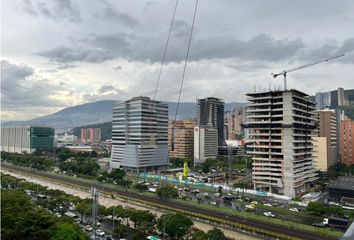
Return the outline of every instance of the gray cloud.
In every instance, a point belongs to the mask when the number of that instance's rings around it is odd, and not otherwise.
[[[54,100],[49,97],[57,91],[62,89],[61,88],[48,82],[47,80],[38,78],[35,74],[33,68],[25,65],[20,65],[12,63],[7,60],[1,60],[2,86],[1,94],[2,106],[3,109],[14,109],[20,106],[38,106],[60,106],[62,102]]]
[[[150,37],[121,33],[98,35],[91,35],[85,39],[78,41],[76,47],[71,47],[63,46],[49,50],[37,53],[42,56],[47,57],[54,61],[61,62],[103,62],[109,60],[123,58],[130,61],[142,61],[159,62],[161,57],[162,50],[161,41],[158,42]],[[286,39],[277,40],[265,34],[260,34],[248,40],[241,40],[233,36],[214,36],[202,38],[196,38],[193,42],[190,59],[195,61],[209,59],[235,58],[249,60],[277,61],[293,57],[299,49],[304,48],[304,43],[299,39],[292,40]],[[167,56],[167,61],[172,62],[178,62],[184,60],[187,38],[178,38],[178,40],[171,41]],[[177,33],[179,37],[183,35],[188,30],[184,22],[177,22],[180,27]]]
[[[29,0],[24,0],[21,4],[22,11],[28,14],[35,16],[42,16],[53,20],[58,22],[65,20],[72,22],[81,22],[81,15],[79,9],[69,0],[54,0],[42,2],[37,2]]]
[[[111,6],[107,6],[104,11],[103,18],[106,20],[113,21],[111,20],[116,21],[128,26],[129,27],[134,27],[140,24],[139,23],[136,19],[125,13],[119,12],[114,6],[110,5]]]

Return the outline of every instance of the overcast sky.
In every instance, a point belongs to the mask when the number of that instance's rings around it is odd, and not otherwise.
[[[2,78],[1,82],[2,120],[24,120],[49,114],[69,106],[106,99],[124,100],[137,95],[144,95],[152,97],[167,36],[175,0],[144,1],[137,0],[3,0],[2,4],[1,35],[1,62]],[[275,0],[199,0],[199,4],[182,97],[182,101],[195,101],[196,97],[215,96],[230,101],[246,101],[245,93],[253,91],[255,83],[257,90],[282,87],[282,78],[272,79],[270,73],[276,72],[342,53],[347,55],[333,61],[288,74],[288,86],[312,94],[321,91],[333,90],[340,86],[346,88],[354,88],[354,1],[302,0],[293,1]],[[194,4],[193,0],[179,0],[175,23],[157,97],[160,100],[177,101]]]

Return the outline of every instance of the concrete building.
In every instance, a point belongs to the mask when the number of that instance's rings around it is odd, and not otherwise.
[[[313,140],[314,150],[313,157],[316,165],[316,169],[322,171],[328,171],[329,167],[336,164],[338,160],[337,155],[337,127],[336,114],[334,110],[319,110],[315,111],[315,115],[317,122],[317,126],[314,133],[315,136]]]
[[[192,119],[187,119],[185,120],[178,120],[169,122],[168,134],[169,148],[169,156],[175,158],[186,158],[193,159],[194,141],[194,129],[196,122]],[[172,131],[174,131],[174,140],[172,143]]]
[[[342,88],[338,88],[337,92],[338,100],[338,106],[345,106],[346,104],[344,92],[344,89]]]
[[[354,121],[353,121],[349,119],[347,120],[341,121],[340,128],[340,151],[341,163],[348,165],[354,164]]]
[[[208,127],[202,127],[196,126],[194,129],[194,163],[196,164],[205,162],[206,159],[211,158],[216,158],[218,155],[218,131],[216,128]]]
[[[151,100],[150,98],[139,96],[123,102],[117,102],[113,108],[112,139],[112,150],[110,167],[114,169],[121,167],[141,171],[152,169],[156,169],[168,165],[168,105],[162,102]]]
[[[266,191],[293,197],[307,190],[313,181],[317,179],[317,176],[312,155],[312,134],[315,127],[313,112],[315,104],[310,100],[308,95],[299,91],[291,89],[284,91],[274,91],[260,92],[247,94],[250,103],[247,107],[247,120],[245,127],[249,128],[249,137],[251,141],[246,152],[251,155],[253,159],[252,178],[255,190]]]
[[[75,135],[67,133],[63,133],[65,134],[56,134],[54,138],[55,144],[57,147],[61,147],[67,145],[74,145],[77,141],[77,137]]]
[[[329,108],[331,105],[331,93],[329,92],[319,92],[315,94],[316,104],[316,109],[320,109],[319,110],[326,108]]]
[[[101,129],[99,128],[81,128],[81,135],[80,139],[81,143],[86,144],[93,144],[97,143],[101,141]]]
[[[225,145],[224,126],[224,102],[220,99],[213,97],[208,97],[204,99],[198,99],[197,114],[197,126],[205,127],[209,127],[216,128],[218,132],[218,145],[220,146]]]
[[[54,133],[54,128],[44,127],[18,126],[15,126],[13,127],[1,127],[1,151],[13,153],[32,153],[36,150],[43,150],[51,152],[53,151]]]

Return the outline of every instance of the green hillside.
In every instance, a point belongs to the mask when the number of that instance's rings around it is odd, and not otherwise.
[[[101,130],[101,139],[104,140],[111,139],[112,135],[112,122],[106,122],[104,123],[94,124],[77,127],[73,128],[73,134],[79,138],[80,138],[80,129],[83,128],[100,128]]]

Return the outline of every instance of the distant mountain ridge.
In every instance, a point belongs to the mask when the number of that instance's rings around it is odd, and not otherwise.
[[[66,108],[55,113],[38,118],[26,121],[11,121],[2,123],[3,126],[17,126],[21,125],[38,126],[44,126],[53,127],[59,129],[71,129],[75,127],[83,126],[102,123],[108,122],[112,122],[112,108],[115,101],[111,100],[104,100],[91,103],[84,104]],[[194,118],[196,114],[196,102],[181,102],[179,106],[179,112],[177,118],[179,119]],[[170,119],[174,118],[175,113],[177,104],[176,102],[166,102],[169,107],[169,117]],[[225,104],[225,111],[231,111],[235,107],[241,106],[245,106],[246,103],[231,102]]]

